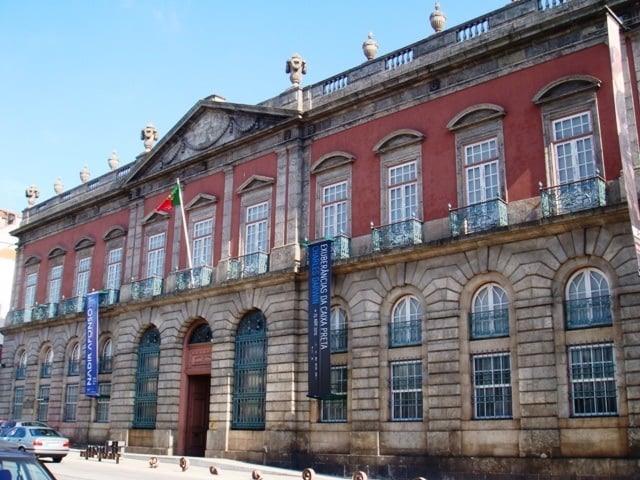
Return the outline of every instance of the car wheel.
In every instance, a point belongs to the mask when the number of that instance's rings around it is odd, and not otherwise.
[[[62,461],[63,457],[54,457],[52,458],[54,463],[60,463]]]

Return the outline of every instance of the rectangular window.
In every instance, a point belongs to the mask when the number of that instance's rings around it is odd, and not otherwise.
[[[411,219],[417,215],[417,163],[414,161],[405,164],[390,168],[389,171],[389,222],[393,223]]]
[[[160,233],[149,237],[148,242],[147,267],[147,278],[154,277],[164,277],[165,244],[165,233]]]
[[[475,144],[465,146],[465,166],[467,190],[467,204],[471,205],[496,199],[500,194],[499,169],[499,158],[496,138],[492,138]]]
[[[578,416],[601,416],[617,414],[617,398],[615,376],[615,366],[613,346],[608,344],[569,347],[569,371],[570,377],[573,415]]]
[[[65,401],[64,408],[63,420],[66,422],[75,422],[77,414],[78,392],[78,384],[68,384],[66,387]]]
[[[101,423],[105,423],[109,421],[109,410],[111,390],[111,382],[100,382],[98,385],[99,396],[96,400],[95,407],[95,422]]]
[[[245,254],[249,254],[259,252],[267,252],[268,248],[267,234],[268,218],[268,202],[264,202],[247,208],[246,213]]]
[[[498,354],[476,355],[473,358],[474,412],[474,419],[489,419],[512,418],[512,393],[510,363],[510,357],[509,353]]]
[[[123,248],[114,248],[109,251],[107,262],[107,283],[106,288],[110,290],[119,290],[121,285],[122,271]]]
[[[84,296],[88,293],[89,289],[90,276],[91,264],[91,257],[86,257],[79,260],[78,265],[77,277],[76,282],[76,291],[75,296],[80,297]]]
[[[339,234],[347,234],[347,181],[323,187],[322,200],[323,222],[323,236],[327,238],[334,237]]]
[[[211,219],[210,219],[194,223],[193,244],[193,267],[208,266],[212,266],[213,220]]]
[[[27,275],[26,280],[25,294],[25,298],[24,307],[27,308],[33,307],[35,305],[37,282],[38,277],[37,273],[32,273]]]
[[[57,303],[60,301],[61,293],[61,287],[63,267],[61,266],[52,267],[50,274],[49,287],[49,296],[48,303]]]
[[[336,398],[321,400],[321,422],[347,422],[347,367],[344,366],[331,367],[331,393]]]
[[[13,411],[12,417],[18,419],[22,417],[22,413],[24,400],[24,387],[20,386],[15,386],[13,392],[13,398],[12,413]]]
[[[552,126],[558,185],[581,180],[595,176],[596,168],[594,155],[593,132],[590,112],[586,112],[554,121]]]
[[[37,401],[37,416],[36,420],[44,422],[47,422],[48,416],[50,386],[46,385],[42,385],[39,389],[39,393]]]
[[[420,361],[408,361],[404,362],[397,362],[391,363],[391,412],[393,421],[423,420],[423,414],[422,375],[422,366]]]

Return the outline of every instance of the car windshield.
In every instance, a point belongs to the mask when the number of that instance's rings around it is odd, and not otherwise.
[[[32,428],[30,429],[32,437],[33,436],[40,437],[61,437],[61,435],[56,431],[52,429],[46,428]]]
[[[18,460],[3,458],[5,459],[0,459],[0,479],[23,480],[52,480],[53,476],[38,462],[34,460]]]

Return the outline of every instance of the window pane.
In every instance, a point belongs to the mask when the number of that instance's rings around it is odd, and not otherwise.
[[[508,353],[491,355],[477,355],[473,357],[474,409],[474,418],[479,419],[502,418],[512,418],[512,394],[510,364],[510,357]]]
[[[569,364],[573,413],[576,416],[600,416],[617,414],[617,397],[615,377],[615,364],[612,344],[598,345],[578,346],[569,348]]]
[[[420,361],[412,362],[397,362],[391,364],[391,383],[392,399],[391,412],[392,420],[396,421],[409,420],[422,420],[423,414],[422,383],[422,366]]]

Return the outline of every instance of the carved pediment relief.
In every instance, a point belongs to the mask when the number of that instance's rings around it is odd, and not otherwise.
[[[108,230],[108,232],[104,235],[103,239],[106,241],[112,240],[123,236],[126,235],[126,229],[120,226],[115,226]]]
[[[206,99],[200,102],[166,135],[142,161],[132,174],[129,180],[151,173],[158,172],[169,166],[174,166],[206,152],[249,136],[295,117],[293,113],[281,110],[236,105]]]
[[[355,161],[355,157],[353,155],[340,151],[336,151],[322,156],[311,166],[311,173],[316,174],[328,170],[348,165]]]
[[[557,100],[564,97],[586,91],[599,89],[601,82],[598,78],[588,75],[573,75],[558,79],[548,84],[536,93],[532,100],[533,103],[538,104]]]
[[[60,247],[54,247],[49,253],[47,257],[48,259],[52,259],[58,257],[63,256],[66,254],[66,250],[64,248]]]
[[[41,258],[40,257],[36,255],[32,255],[25,260],[24,265],[25,266],[30,266],[39,264],[41,262]]]
[[[447,127],[448,130],[453,131],[469,127],[498,118],[504,117],[506,113],[505,109],[498,105],[486,103],[482,103],[466,108],[457,114],[448,122]]]
[[[75,251],[94,246],[96,242],[93,238],[89,237],[83,237],[75,244],[74,249],[77,250]]]
[[[153,223],[168,220],[169,216],[170,215],[166,212],[162,211],[156,211],[154,210],[143,218],[143,225],[147,225]]]

